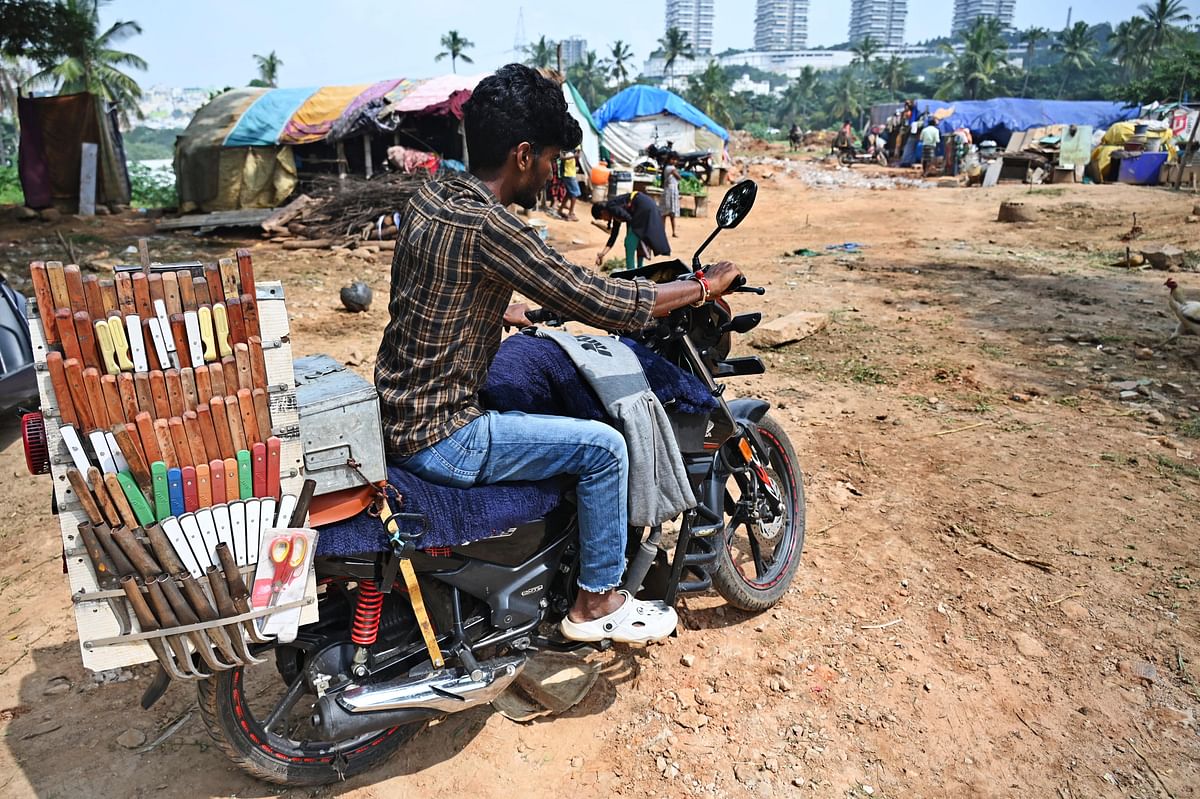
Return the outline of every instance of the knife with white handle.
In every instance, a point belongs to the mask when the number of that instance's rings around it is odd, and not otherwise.
[[[242,500],[236,500],[228,504],[231,523],[231,532],[235,557],[239,566],[245,566],[249,564],[246,547],[246,527],[245,504]]]
[[[63,425],[59,430],[72,461],[81,474],[86,474],[92,465],[85,452],[82,442],[76,429],[70,425]]]
[[[212,563],[205,549],[205,542],[198,522],[194,514],[184,514],[178,517],[180,525],[185,535],[187,543],[191,549],[201,575]]]
[[[109,447],[108,441],[104,432],[100,430],[90,432],[88,437],[99,464],[100,471],[103,473],[108,472],[116,473],[118,471],[114,457]]]
[[[126,330],[135,372],[144,373],[149,371],[148,359],[140,317],[134,313],[125,317]]]
[[[181,517],[171,517],[163,520],[160,525],[179,558],[191,576],[198,579],[204,574],[188,542],[187,537],[182,528]]]
[[[258,563],[260,540],[260,501],[256,498],[245,500],[246,512],[246,550],[249,563],[254,564]]]
[[[197,311],[185,311],[184,316],[186,333],[188,341],[190,358],[193,366],[205,364],[204,351]]]
[[[170,367],[173,363],[170,358],[170,354],[166,344],[167,339],[164,336],[159,320],[152,317],[146,321],[150,330],[151,338],[159,363],[164,370]]]
[[[210,564],[218,562],[215,553],[216,547],[220,542],[214,517],[210,508],[201,508],[193,513],[199,526],[204,547],[204,552]]]

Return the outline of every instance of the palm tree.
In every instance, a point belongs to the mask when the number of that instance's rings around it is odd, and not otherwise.
[[[456,30],[451,30],[440,38],[440,43],[444,50],[435,56],[435,61],[440,61],[449,55],[452,63],[452,72],[456,72],[456,61],[461,59],[466,63],[473,63],[473,59],[465,54],[466,49],[474,47],[474,43],[460,36]]]
[[[595,109],[600,105],[608,92],[608,87],[606,76],[610,71],[606,61],[598,59],[595,51],[587,51],[583,59],[567,68],[567,77],[574,86],[590,109]]]
[[[732,98],[730,87],[731,81],[715,60],[710,60],[704,71],[690,76],[688,80],[688,99],[712,119],[723,125],[732,125],[732,116],[730,112],[730,102]]]
[[[835,121],[858,119],[863,109],[861,99],[863,95],[863,89],[852,70],[846,68],[841,74],[832,88],[832,92],[829,98],[828,111]]]
[[[1153,5],[1145,3],[1138,6],[1148,23],[1144,43],[1152,56],[1165,45],[1177,38],[1180,32],[1176,25],[1189,22],[1193,19],[1187,12],[1183,0],[1156,0]]]
[[[815,99],[817,88],[820,82],[820,75],[813,66],[805,66],[798,75],[788,86],[781,97],[777,111],[779,124],[784,125],[790,124],[798,116],[803,116],[807,115]]]
[[[854,56],[851,62],[852,66],[861,64],[865,68],[869,68],[872,60],[877,56],[881,47],[881,43],[870,36],[867,36],[858,43],[851,45],[850,49]]]
[[[621,40],[617,40],[610,46],[611,64],[611,76],[617,83],[617,90],[623,90],[627,85],[629,77],[629,64],[633,59],[633,50]]]
[[[142,94],[141,86],[121,68],[145,70],[148,64],[135,54],[113,49],[119,42],[143,31],[136,21],[118,21],[100,34],[99,6],[103,0],[63,0],[63,9],[74,28],[64,40],[61,60],[33,76],[29,81],[53,83],[61,94],[89,92],[117,107],[123,124],[128,125],[130,112],[141,118],[138,102]]]
[[[965,95],[967,99],[980,99],[990,95],[999,78],[1009,68],[1005,52],[1006,43],[1002,35],[1002,25],[996,17],[980,17],[964,35],[964,47],[961,53],[956,53],[950,45],[942,44],[938,51],[950,58],[949,63],[938,71],[944,79],[935,96],[941,99],[951,99],[957,96]]]
[[[1037,53],[1038,44],[1049,39],[1052,33],[1048,29],[1036,26],[1032,26],[1024,31],[1021,35],[1021,42],[1027,46],[1023,66],[1024,78],[1021,92],[1022,96],[1026,95],[1029,78]]]
[[[910,77],[908,62],[898,56],[893,55],[886,61],[881,61],[878,70],[878,78],[880,87],[888,91],[894,100]]]
[[[1141,73],[1150,63],[1149,54],[1145,45],[1149,24],[1145,18],[1136,16],[1118,24],[1108,42],[1109,54],[1117,63],[1134,75]]]
[[[527,55],[526,63],[537,68],[549,68],[556,60],[556,43],[548,40],[543,34],[537,42],[526,46],[525,50]]]
[[[254,54],[253,57],[256,63],[259,74],[259,79],[253,83],[265,87],[276,87],[279,69],[284,63],[276,54],[273,49],[269,54],[265,56]]]
[[[668,86],[672,83],[673,67],[677,59],[681,57],[690,60],[694,58],[695,54],[693,46],[689,40],[687,33],[675,27],[670,27],[658,41],[659,46],[664,57],[664,69],[666,73]]]
[[[1070,28],[1059,33],[1052,49],[1061,54],[1060,67],[1064,69],[1064,80],[1057,95],[1061,98],[1069,79],[1079,72],[1095,64],[1095,53],[1097,46],[1092,27],[1084,21],[1078,21]]]

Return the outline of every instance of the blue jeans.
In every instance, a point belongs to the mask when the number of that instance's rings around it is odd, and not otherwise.
[[[603,422],[556,416],[489,411],[441,441],[399,462],[405,469],[433,483],[461,488],[517,480],[539,480],[562,474],[578,475],[577,494],[581,556],[579,587],[590,592],[604,592],[619,586],[624,571],[628,518],[627,508],[629,469],[626,443],[621,434]]]

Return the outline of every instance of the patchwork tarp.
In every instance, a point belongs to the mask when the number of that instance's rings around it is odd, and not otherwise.
[[[278,139],[279,144],[306,144],[324,140],[327,136],[335,123],[353,101],[374,85],[372,84],[362,84],[351,86],[338,86],[322,87],[305,100],[286,122]]]
[[[599,164],[600,150],[600,135],[586,103],[569,81],[564,81],[563,89],[569,112],[574,119],[579,122],[582,132],[582,139],[581,146],[582,156],[581,173],[586,176],[593,167]]]
[[[592,114],[594,120],[604,139],[604,144],[617,164],[632,165],[639,152],[652,142],[671,142],[676,151],[683,152],[709,150],[718,156],[718,162],[724,157],[725,143],[729,137],[727,131],[694,106],[673,93],[656,87],[635,84],[611,98]]]
[[[281,134],[293,115],[318,89],[312,88],[299,89],[271,89],[256,100],[243,114],[229,134],[224,143],[228,147],[251,146],[268,146],[280,143]]]
[[[1003,148],[1014,132],[1062,124],[1088,125],[1096,129],[1103,130],[1118,122],[1138,118],[1140,107],[1106,101],[1058,101],[1020,98],[994,98],[989,100],[946,102],[922,99],[917,101],[917,114],[948,112],[937,124],[943,135],[964,127],[970,130],[975,141],[994,140]]]

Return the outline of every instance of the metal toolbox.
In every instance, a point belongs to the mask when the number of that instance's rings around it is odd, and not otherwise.
[[[320,495],[364,485],[358,471],[371,482],[386,480],[386,468],[378,396],[374,385],[326,355],[314,355],[293,360],[305,475],[317,481],[316,494]],[[357,466],[357,470],[349,465],[352,460]]]

